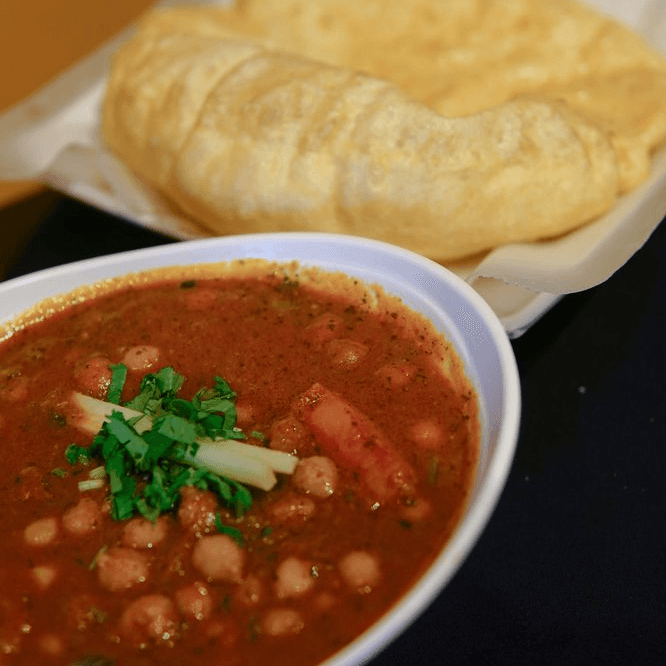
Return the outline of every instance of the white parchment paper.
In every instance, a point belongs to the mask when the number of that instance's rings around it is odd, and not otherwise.
[[[110,56],[131,31],[130,27],[35,94],[0,116],[0,180],[34,179],[98,208],[177,239],[208,237],[211,233],[172,213],[156,194],[139,183],[118,160],[104,150],[98,138],[98,118]],[[590,288],[606,280],[639,249],[666,214],[666,151],[665,147],[656,154],[651,178],[637,189],[621,199],[610,212],[592,223],[553,241],[507,245],[497,248],[478,261],[448,266],[471,283],[496,311],[510,336],[517,338],[565,294]],[[652,45],[666,54],[666,0],[587,0],[600,10],[625,22],[643,35]],[[175,4],[169,0],[155,5]]]

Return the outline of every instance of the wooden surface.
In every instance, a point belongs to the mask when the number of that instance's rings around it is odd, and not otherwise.
[[[0,102],[0,113],[28,96],[130,23],[156,0],[57,0],[0,0]],[[40,193],[43,187],[31,182],[0,182],[0,209]],[[6,235],[0,229],[0,239]]]

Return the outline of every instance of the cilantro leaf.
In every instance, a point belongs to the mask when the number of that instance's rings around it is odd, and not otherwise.
[[[245,541],[243,533],[238,528],[224,524],[221,519],[219,514],[215,514],[215,524],[217,529],[220,533],[229,535],[238,545],[243,546]]]
[[[110,366],[112,373],[111,379],[107,394],[107,400],[115,404],[119,404],[120,402],[122,391],[124,387],[128,370],[126,365],[122,363]]]

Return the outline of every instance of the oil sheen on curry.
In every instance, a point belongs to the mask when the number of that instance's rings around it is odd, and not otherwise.
[[[67,665],[96,654],[119,665],[237,666],[314,666],[353,640],[395,604],[439,554],[464,511],[476,469],[480,435],[477,397],[452,349],[430,323],[383,290],[346,277],[299,266],[249,260],[212,266],[182,267],[131,276],[86,288],[38,307],[6,327],[0,347],[0,495],[2,538],[0,545],[0,665]]]

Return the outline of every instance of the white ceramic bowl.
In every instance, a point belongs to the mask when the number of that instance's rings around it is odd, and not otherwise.
[[[469,504],[455,533],[431,567],[405,597],[363,635],[325,662],[325,666],[351,666],[365,662],[399,635],[443,589],[471,550],[493,512],[509,471],[518,435],[521,402],[519,380],[512,348],[499,320],[478,294],[462,280],[439,265],[414,253],[384,243],[340,235],[300,233],[275,233],[235,236],[176,243],[164,246],[112,255],[45,270],[0,284],[0,324],[42,300],[103,279],[164,266],[197,264],[251,257],[285,262],[295,259],[303,266],[318,266],[324,270],[343,271],[367,282],[381,284],[387,292],[400,297],[411,308],[424,314],[454,345],[479,396],[482,425],[482,438],[478,471]]]

